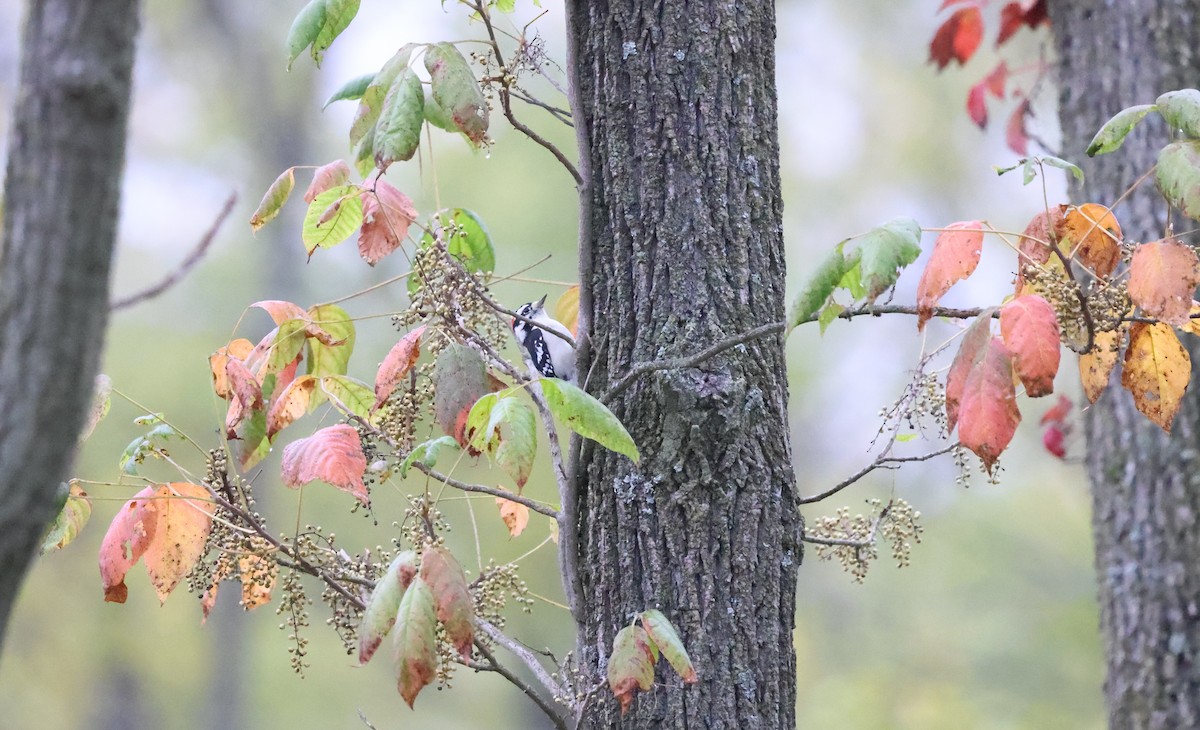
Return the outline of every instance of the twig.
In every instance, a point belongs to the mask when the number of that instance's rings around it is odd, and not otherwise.
[[[478,484],[466,483],[439,472],[418,461],[414,461],[412,466],[425,473],[432,478],[449,486],[467,492],[472,492],[486,494],[521,504],[532,510],[557,520],[559,516],[558,511],[541,503],[510,491]]]
[[[562,707],[553,700],[547,700],[534,690],[530,684],[497,661],[494,656],[484,643],[477,638],[474,645],[478,652],[488,660],[487,664],[472,662],[466,662],[467,666],[484,671],[492,671],[498,673],[518,688],[536,704],[549,718],[558,730],[568,730],[569,724]]]
[[[204,256],[216,237],[219,230],[232,211],[237,201],[237,193],[233,192],[229,197],[214,221],[191,252],[182,262],[178,268],[158,283],[141,291],[114,301],[109,306],[110,311],[116,311],[130,307],[158,296],[181,281]]]
[[[530,650],[519,644],[501,631],[494,625],[481,618],[476,618],[475,622],[477,627],[497,644],[501,646],[520,659],[550,693],[556,698],[566,697],[568,693],[563,686],[553,679]]]
[[[517,91],[511,91],[512,96],[528,104],[539,107],[545,110],[568,127],[574,127],[569,110],[564,110],[541,101],[531,96],[523,94]]]
[[[891,469],[903,463],[927,461],[950,452],[957,448],[959,444],[955,443],[938,450],[920,456],[902,457],[887,456],[887,451],[881,454],[870,464],[863,468],[858,472],[825,491],[813,496],[799,499],[797,503],[801,505],[817,502],[827,498],[839,492],[855,483],[876,469]]]
[[[890,513],[892,504],[890,500],[874,520],[867,536],[861,539],[812,537],[807,535],[802,536],[802,540],[812,544],[835,547],[851,547],[860,550],[871,547],[876,542],[878,530],[882,522]],[[862,563],[861,553],[857,553],[858,559]]]

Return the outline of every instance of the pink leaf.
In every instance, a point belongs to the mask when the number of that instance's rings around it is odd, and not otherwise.
[[[370,265],[374,266],[380,259],[396,250],[404,243],[410,226],[418,214],[410,198],[383,180],[377,180],[374,191],[367,190],[363,192],[363,218],[358,245],[361,257]]]
[[[339,424],[319,430],[310,437],[300,439],[286,446],[282,458],[282,477],[286,486],[296,488],[314,480],[321,480],[356,497],[363,504],[369,506],[370,502],[367,490],[362,478],[367,466],[366,460],[357,431],[349,425]]]
[[[958,430],[960,443],[975,453],[981,460],[989,473],[996,460],[1010,442],[1020,421],[1020,414],[1016,405],[1011,358],[1000,337],[991,337],[983,356],[970,371],[965,381],[959,412]]]
[[[981,221],[965,221],[952,223],[938,235],[931,257],[922,275],[918,288],[917,299],[919,312],[918,325],[920,330],[932,315],[932,311],[942,296],[956,283],[970,276],[975,270],[980,260],[983,236]]]
[[[1000,310],[1000,328],[1005,345],[1012,353],[1016,371],[1029,397],[1039,397],[1053,393],[1055,375],[1059,368],[1061,353],[1057,316],[1052,306],[1041,295],[1022,295],[1006,304]]]
[[[103,539],[99,554],[99,566],[104,590],[105,602],[125,603],[128,591],[124,579],[128,571],[142,556],[153,539],[156,526],[157,511],[152,500],[156,487],[152,485],[140,490],[131,501],[126,502],[111,523]]]
[[[387,399],[398,385],[408,374],[415,365],[420,354],[420,339],[426,329],[423,325],[407,333],[389,352],[378,369],[375,384],[376,400],[371,410],[379,408]]]

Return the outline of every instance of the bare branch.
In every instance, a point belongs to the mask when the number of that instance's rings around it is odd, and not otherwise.
[[[468,663],[467,665],[479,670],[496,672],[502,676],[523,692],[527,696],[543,711],[559,730],[568,730],[569,726],[567,716],[562,707],[553,700],[548,700],[535,691],[530,684],[497,661],[495,657],[483,642],[476,638],[475,647],[479,653],[487,659],[487,663]]]
[[[541,503],[507,490],[476,484],[467,483],[441,473],[429,467],[418,461],[414,461],[412,465],[432,478],[449,486],[467,492],[472,492],[486,494],[521,504],[532,510],[557,520],[559,516],[558,511]]]
[[[900,464],[905,463],[926,461],[948,453],[959,447],[957,442],[939,450],[918,456],[904,457],[896,457],[888,456],[888,451],[884,451],[871,463],[850,477],[823,492],[813,496],[799,499],[797,503],[802,505],[821,501],[839,492],[857,482],[870,473],[878,469],[895,469]]]
[[[565,688],[550,675],[530,650],[519,644],[494,625],[484,619],[476,618],[475,622],[477,627],[497,644],[503,647],[518,658],[537,678],[542,684],[555,698],[566,697],[568,693]]]
[[[237,200],[237,193],[233,192],[229,197],[214,221],[191,252],[182,262],[178,268],[158,283],[139,292],[111,302],[109,306],[110,311],[116,311],[130,307],[158,296],[181,281],[204,256],[215,239],[220,228],[233,210]]]

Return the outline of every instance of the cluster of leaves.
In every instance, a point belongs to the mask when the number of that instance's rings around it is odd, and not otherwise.
[[[1006,60],[1002,60],[969,89],[966,102],[967,115],[982,129],[986,129],[989,117],[987,103],[989,96],[999,100],[1009,98],[1017,101],[1006,123],[1006,140],[1010,148],[1019,155],[1027,154],[1029,136],[1026,131],[1027,121],[1032,117],[1031,96],[1041,84],[1046,73],[1046,67],[1041,61],[1026,68],[1010,69]],[[938,12],[954,9],[938,28],[930,44],[930,60],[940,71],[953,62],[964,65],[975,55],[982,43],[985,32],[984,9],[994,3],[989,0],[944,0]],[[996,46],[1001,47],[1023,28],[1035,29],[1050,25],[1045,0],[1006,0],[1000,10]]]
[[[1200,304],[1192,299],[1200,278],[1200,261],[1194,248],[1168,233],[1163,239],[1139,243],[1125,240],[1115,215],[1102,204],[1058,205],[1037,213],[1012,247],[1017,252],[1015,293],[999,306],[981,310],[942,311],[938,303],[953,285],[971,276],[979,265],[985,233],[1008,241],[1010,236],[978,220],[953,223],[940,230],[918,286],[916,313],[919,330],[936,315],[975,318],[963,336],[944,383],[947,433],[957,428],[959,443],[975,453],[989,472],[1010,442],[1022,417],[1016,400],[1018,384],[1031,399],[1052,394],[1064,345],[1079,353],[1079,374],[1086,397],[1093,403],[1108,385],[1110,375],[1123,353],[1121,384],[1130,391],[1139,410],[1164,430],[1169,430],[1191,376],[1191,361],[1176,332],[1199,333]],[[889,222],[860,237],[854,251],[846,253],[847,240],[838,244],[793,306],[790,326],[817,319],[823,326],[848,310],[834,295],[844,290],[868,312],[878,296],[894,285],[901,269],[919,254],[920,228],[911,220]],[[1168,204],[1194,220],[1200,216],[1200,109],[1200,92],[1191,89],[1163,94],[1156,103],[1123,110],[1101,129],[1087,151],[1097,155],[1117,149],[1131,129],[1150,112],[1158,112],[1183,139],[1164,146],[1156,169],[1158,186]],[[1062,457],[1071,404],[1061,402],[1044,417],[1046,449]],[[1042,164],[1063,167],[1080,176],[1079,168],[1056,158],[1031,158],[999,172],[1023,168],[1028,183]]]
[[[620,704],[622,716],[626,712],[638,690],[649,691],[653,685],[656,664],[661,656],[666,659],[685,684],[696,683],[699,678],[681,639],[673,626],[660,611],[652,609],[637,614],[634,622],[620,630],[614,638],[613,650],[607,662],[607,680],[610,688]]]

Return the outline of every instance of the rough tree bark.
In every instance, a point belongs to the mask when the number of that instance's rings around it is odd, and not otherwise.
[[[783,318],[784,274],[774,58],[775,24],[773,2],[579,0],[569,4],[568,32],[575,85],[574,113],[581,140],[582,202],[582,325],[591,342],[580,363],[590,391],[598,395],[636,363],[689,354],[721,339]],[[677,625],[701,676],[700,683],[685,688],[670,670],[660,670],[654,691],[640,696],[623,720],[611,696],[592,705],[584,724],[593,727],[661,727],[794,728],[795,717],[794,594],[802,525],[797,509],[786,416],[787,388],[782,337],[775,334],[729,351],[695,368],[649,374],[609,404],[640,445],[642,464],[585,443],[578,463],[578,585],[579,655],[585,668],[603,668],[615,634],[640,610],[659,607]]]
[[[137,0],[31,0],[27,7],[22,40],[21,72],[6,174],[3,235],[0,239],[0,430],[0,645],[17,591],[46,523],[54,516],[57,488],[66,471],[90,398],[107,319],[109,271],[117,221],[139,4]]]
[[[1191,338],[1192,385],[1168,436],[1138,413],[1127,393],[1113,386],[1087,414],[1088,468],[1093,494],[1093,523],[1102,629],[1106,647],[1107,675],[1104,687],[1110,727],[1120,729],[1200,727],[1200,442],[1200,349]],[[1064,134],[1064,154],[1077,161],[1097,129],[1116,111],[1135,104],[1152,102],[1160,92],[1197,85],[1200,73],[1196,49],[1200,47],[1200,3],[1195,0],[1126,0],[1104,3],[1087,0],[1051,0],[1049,7],[1059,52],[1060,116]],[[1072,190],[1076,201],[1110,203],[1154,164],[1158,150],[1169,138],[1156,117],[1133,132],[1119,151],[1084,163],[1087,183]],[[1163,237],[1167,209],[1151,181],[1140,186],[1115,212],[1128,238],[1142,242]],[[1183,220],[1177,228],[1194,228],[1194,222]]]

